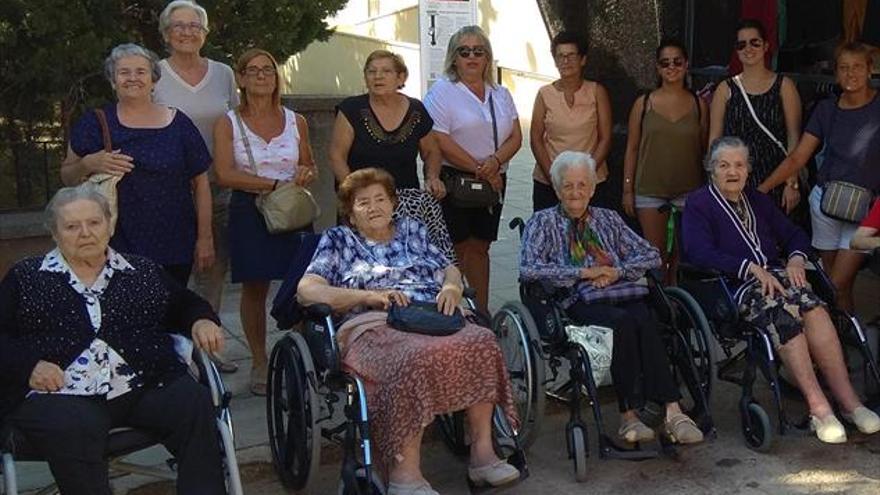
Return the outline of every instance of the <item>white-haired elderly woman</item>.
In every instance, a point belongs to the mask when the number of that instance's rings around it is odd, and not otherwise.
[[[619,435],[628,442],[646,441],[654,438],[654,431],[639,420],[636,412],[648,399],[666,406],[665,432],[678,443],[697,443],[703,440],[702,432],[679,407],[680,392],[673,378],[655,318],[644,299],[648,291],[646,286],[638,283],[647,270],[660,267],[660,257],[657,249],[630,229],[615,211],[588,205],[597,187],[596,164],[590,154],[566,150],[557,156],[550,168],[551,181],[560,201],[559,206],[537,211],[527,223],[522,241],[520,279],[524,282],[546,282],[559,287],[573,287],[573,291],[560,302],[574,321],[584,325],[598,325],[613,329],[613,349],[611,373],[622,417]],[[535,311],[547,311],[531,304]]]
[[[117,101],[85,114],[71,129],[68,154],[61,168],[61,178],[66,185],[80,184],[94,174],[107,173],[122,177],[117,184],[118,217],[110,244],[118,251],[145,256],[160,264],[179,283],[186,285],[195,259],[200,267],[210,266],[214,256],[211,220],[212,202],[207,170],[211,163],[211,156],[198,130],[189,117],[177,109],[155,103],[151,93],[162,75],[155,53],[135,44],[122,44],[113,49],[104,64],[104,72],[116,94]],[[98,110],[103,112],[108,127],[111,150],[106,152]]]
[[[436,82],[425,97],[424,104],[434,122],[434,129],[443,158],[442,177],[469,173],[490,183],[491,187],[503,195],[505,187],[508,162],[521,147],[522,137],[517,111],[509,91],[495,82],[492,69],[493,53],[488,37],[479,26],[464,26],[450,37],[445,60],[445,79]],[[490,208],[455,208],[447,195],[442,205],[461,270],[476,293],[477,307],[484,311],[488,310],[489,266],[489,249],[491,242],[496,241],[502,208],[500,204]]]
[[[737,137],[721,137],[712,144],[706,164],[711,180],[709,184],[689,195],[683,217],[683,247],[686,260],[698,266],[722,271],[735,291],[734,296],[741,318],[754,325],[767,329],[775,347],[807,402],[811,416],[811,425],[820,440],[829,443],[846,442],[846,432],[837,418],[816,377],[814,362],[822,373],[844,416],[866,434],[880,432],[880,418],[861,403],[850,382],[837,334],[824,304],[812,291],[806,280],[805,264],[810,247],[806,234],[790,221],[769,196],[746,186],[751,167],[748,146]]]
[[[222,349],[223,337],[218,318],[208,303],[176,282],[158,264],[142,256],[120,253],[107,245],[110,239],[110,209],[107,201],[92,183],[60,189],[47,206],[47,224],[57,247],[47,254],[19,261],[0,283],[0,419],[19,433],[47,460],[62,494],[111,494],[105,453],[108,430],[122,425],[151,430],[178,460],[177,493],[226,494],[210,392],[191,378],[175,351],[171,332],[191,338],[197,347],[213,352]]]
[[[203,7],[190,0],[174,0],[168,4],[159,16],[159,31],[164,41],[169,57],[158,62],[162,76],[156,84],[153,95],[155,103],[180,109],[190,118],[198,129],[209,151],[213,152],[213,128],[216,121],[228,111],[238,106],[240,100],[233,71],[228,65],[207,58],[201,55],[209,29],[207,12]],[[220,311],[224,282],[229,262],[227,229],[228,217],[229,190],[218,186],[212,168],[209,172],[212,197],[212,227],[215,258],[213,264],[193,273],[194,289],[212,304],[215,311]],[[218,358],[214,357],[219,370],[232,373],[238,368],[234,363]]]

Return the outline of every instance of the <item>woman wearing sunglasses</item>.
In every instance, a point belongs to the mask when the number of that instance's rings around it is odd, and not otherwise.
[[[711,105],[709,143],[722,136],[737,136],[748,145],[753,167],[748,179],[750,188],[761,184],[796,145],[800,136],[801,110],[801,101],[795,85],[791,80],[768,69],[766,65],[766,55],[770,48],[770,41],[766,39],[766,30],[758,20],[746,19],[740,22],[736,34],[735,49],[743,67],[742,73],[726,80],[717,87]],[[798,175],[794,174],[781,185],[770,192],[774,199],[787,213],[791,213],[800,201]]]
[[[597,186],[607,179],[608,171],[606,159],[610,150],[612,122],[610,100],[607,92],[601,84],[583,79],[587,57],[588,42],[586,38],[573,32],[562,31],[554,37],[551,43],[551,51],[561,78],[539,89],[534,105],[530,131],[530,146],[536,161],[533,177],[533,210],[536,211],[557,205],[559,201],[551,183],[549,169],[558,154],[566,150],[588,152],[597,163]]]
[[[443,158],[442,176],[473,175],[484,181],[503,197],[508,163],[521,146],[522,138],[517,112],[509,91],[494,81],[492,66],[492,49],[488,38],[479,26],[464,26],[450,38],[444,64],[446,78],[435,82],[426,95],[424,104],[434,122],[434,129]],[[497,237],[502,207],[500,203],[487,207],[462,207],[453,205],[449,190],[442,206],[460,268],[475,291],[478,308],[486,312],[488,305],[489,271],[489,246]]]
[[[707,105],[685,85],[688,63],[686,48],[678,41],[668,39],[661,42],[656,51],[656,68],[660,83],[659,87],[636,100],[630,112],[624,167],[622,204],[628,216],[637,216],[645,238],[664,255],[663,266],[669,268],[668,274],[676,273],[667,252],[667,223],[671,212],[659,210],[661,206],[671,203],[680,208],[684,207],[685,195],[703,184],[701,160],[708,127]]]

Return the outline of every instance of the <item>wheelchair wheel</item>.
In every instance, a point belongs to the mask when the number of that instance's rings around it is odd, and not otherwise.
[[[435,422],[440,432],[444,442],[453,454],[458,457],[463,457],[468,455],[470,450],[466,437],[467,432],[465,422],[465,411],[458,411],[453,413],[439,415],[435,418]]]
[[[773,429],[768,415],[763,408],[757,402],[751,402],[743,413],[748,414],[748,418],[742,417],[742,428],[744,437],[748,447],[759,452],[766,452],[770,449],[773,439]]]
[[[587,434],[585,429],[579,425],[575,425],[570,428],[568,436],[569,450],[569,454],[572,459],[574,464],[575,478],[577,482],[583,482],[587,480]]]
[[[524,448],[530,446],[537,437],[544,414],[546,397],[544,393],[545,375],[545,368],[540,349],[541,343],[536,324],[527,308],[520,302],[512,301],[504,304],[492,319],[492,329],[496,336],[509,373],[514,401],[520,421],[520,426],[517,432],[517,442]]]
[[[320,460],[321,436],[316,424],[319,411],[318,396],[314,386],[315,372],[310,353],[302,335],[291,332],[275,344],[270,358],[267,388],[267,417],[270,445],[275,468],[284,485],[295,490],[303,489],[317,472]]]
[[[711,338],[711,328],[705,315],[698,303],[689,293],[679,287],[669,287],[663,289],[673,307],[679,334],[682,335],[690,352],[690,356],[704,397],[709,400],[715,379],[715,357],[713,344]]]

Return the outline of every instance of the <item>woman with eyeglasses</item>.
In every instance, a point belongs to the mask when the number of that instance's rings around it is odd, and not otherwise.
[[[602,84],[584,79],[584,70],[587,60],[588,43],[586,37],[573,32],[562,31],[551,40],[551,50],[560,78],[552,83],[540,88],[534,103],[530,132],[530,146],[536,162],[533,174],[533,210],[536,211],[557,205],[559,200],[552,186],[549,172],[551,164],[558,154],[566,150],[588,152],[597,163],[597,187],[606,180],[608,173],[606,159],[610,150],[612,122],[610,99]]]
[[[477,26],[464,26],[450,38],[444,63],[446,78],[434,83],[425,98],[425,106],[434,121],[434,128],[443,158],[442,174],[449,176],[469,174],[485,181],[504,198],[507,164],[521,146],[522,138],[517,111],[509,91],[495,82],[492,69],[492,47],[486,34]],[[454,206],[447,195],[443,202],[444,215],[461,269],[471,286],[475,288],[478,308],[487,312],[490,265],[489,260],[489,246],[497,238],[502,206],[501,202],[490,207],[467,208]]]
[[[266,300],[270,282],[284,277],[293,259],[297,243],[296,232],[270,234],[262,215],[255,205],[258,194],[268,193],[289,182],[304,186],[310,184],[317,176],[309,142],[308,125],[303,117],[282,106],[280,95],[280,79],[277,62],[269,52],[254,47],[241,55],[236,64],[236,78],[241,94],[241,105],[216,122],[214,129],[214,162],[218,184],[232,189],[229,210],[229,241],[232,283],[242,283],[240,310],[242,326],[252,354],[251,393],[265,396],[267,375],[266,330]],[[302,230],[311,232],[312,228],[308,226]]]
[[[756,187],[763,182],[796,145],[800,136],[800,127],[802,114],[800,97],[793,81],[770,70],[766,64],[766,57],[771,47],[764,27],[758,20],[746,19],[741,21],[736,32],[735,49],[743,67],[742,73],[726,80],[717,86],[710,108],[710,126],[708,144],[722,136],[737,136],[746,143],[753,161],[753,168],[748,178],[750,187]],[[770,191],[775,203],[790,214],[801,200],[798,174],[786,178],[785,183]]]
[[[216,121],[229,110],[239,105],[239,97],[232,70],[228,65],[203,57],[201,53],[208,31],[208,16],[204,8],[189,0],[174,0],[168,4],[159,16],[159,29],[170,57],[159,61],[162,76],[156,85],[153,96],[156,103],[180,109],[194,122],[210,153],[213,148],[213,127]],[[205,238],[204,243],[196,243],[196,269],[192,275],[196,292],[210,302],[215,311],[219,313],[228,262],[228,241],[227,234],[229,190],[217,186],[214,171],[209,169],[208,175],[212,196],[212,222],[213,239]],[[218,356],[211,356],[220,371],[233,372],[237,370],[237,365]]]
[[[367,89],[367,94],[346,98],[338,105],[329,152],[330,165],[339,184],[353,171],[370,167],[380,168],[390,173],[399,189],[419,188],[416,159],[420,153],[425,163],[425,189],[438,199],[443,197],[446,191],[440,179],[441,154],[432,131],[433,121],[421,101],[400,93],[408,76],[408,70],[402,56],[386,50],[375,50],[368,56],[364,66],[364,78]]]
[[[644,236],[663,255],[663,265],[667,270],[667,281],[672,282],[671,278],[675,271],[675,256],[670,257],[667,248],[667,227],[670,211],[660,211],[660,207],[670,203],[679,208],[684,208],[685,196],[703,183],[701,160],[708,127],[708,112],[705,103],[686,86],[688,55],[682,43],[673,39],[662,40],[656,51],[656,68],[660,83],[659,87],[636,100],[629,114],[627,145],[624,162],[624,173],[622,202],[625,212],[630,216],[637,216]]]

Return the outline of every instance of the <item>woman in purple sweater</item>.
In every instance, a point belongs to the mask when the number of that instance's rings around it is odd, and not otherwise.
[[[738,137],[723,137],[713,142],[706,164],[711,180],[709,184],[689,195],[683,217],[683,246],[686,260],[696,265],[721,271],[735,290],[734,296],[741,318],[751,324],[767,329],[776,350],[804,396],[809,407],[812,427],[821,441],[829,443],[846,442],[846,433],[819,385],[813,366],[815,360],[837,401],[843,416],[866,434],[880,432],[880,417],[862,404],[850,382],[837,334],[824,303],[813,293],[806,280],[805,265],[810,244],[806,234],[792,223],[767,195],[745,188],[751,167],[748,148]]]

